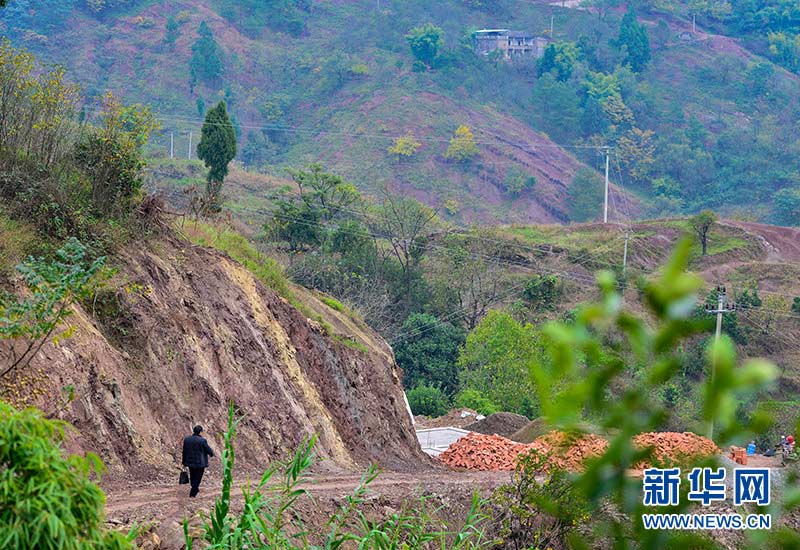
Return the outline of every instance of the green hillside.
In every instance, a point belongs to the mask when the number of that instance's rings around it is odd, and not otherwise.
[[[239,159],[253,169],[284,176],[284,169],[319,161],[372,195],[384,187],[418,197],[455,221],[563,222],[597,216],[572,208],[567,190],[582,164],[601,169],[604,159],[592,145],[614,145],[611,161],[612,177],[635,197],[612,192],[612,217],[667,215],[712,208],[731,215],[789,224],[797,222],[799,168],[796,122],[800,113],[800,92],[795,75],[746,49],[733,38],[700,32],[686,37],[687,15],[668,1],[647,6],[640,16],[652,57],[633,73],[629,49],[619,41],[624,7],[615,7],[601,17],[589,11],[514,0],[428,2],[272,0],[266,3],[217,1],[175,2],[105,0],[54,2],[16,0],[2,14],[3,33],[47,60],[66,64],[70,77],[82,85],[90,99],[85,111],[90,118],[97,109],[97,100],[108,87],[126,100],[150,103],[161,116],[163,131],[150,142],[152,155],[167,155],[171,131],[178,156],[187,154],[189,130],[198,135],[203,109],[224,97],[239,130]],[[556,61],[508,63],[474,55],[470,32],[476,28],[503,27],[548,35],[552,16]],[[443,45],[429,67],[415,60],[404,36],[410,29],[430,22],[443,28]],[[479,154],[465,163],[445,159],[448,142],[459,125],[471,127]],[[396,137],[411,133],[421,146],[410,158],[400,161],[387,151]],[[745,29],[721,21],[714,29],[745,35]]]

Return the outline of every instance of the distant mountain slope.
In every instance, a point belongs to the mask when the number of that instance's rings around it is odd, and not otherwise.
[[[129,1],[109,0],[91,3],[18,0],[0,16],[5,34],[49,60],[66,64],[70,73],[95,99],[108,87],[129,101],[149,101],[161,115],[164,130],[150,144],[153,155],[167,155],[172,132],[177,155],[186,155],[190,130],[196,145],[204,109],[219,99],[227,100],[240,136],[240,159],[250,167],[285,177],[284,169],[319,160],[369,193],[385,186],[421,198],[458,222],[563,222],[571,218],[564,188],[582,165],[602,170],[603,160],[596,149],[575,146],[619,144],[614,127],[587,97],[587,80],[593,73],[613,76],[645,142],[636,145],[647,169],[638,171],[621,148],[614,152],[611,178],[627,191],[627,200],[618,192],[616,217],[687,212],[709,207],[728,213],[743,212],[758,220],[777,220],[773,196],[780,189],[797,187],[800,177],[795,122],[800,114],[800,92],[792,75],[734,45],[733,39],[700,34],[689,41],[680,36],[684,23],[670,15],[648,13],[641,16],[651,35],[652,63],[639,75],[616,70],[623,56],[614,45],[622,12],[613,12],[601,20],[593,12],[534,2],[394,1],[270,0],[263,4],[222,0]],[[548,34],[552,16],[556,40],[575,43],[580,55],[564,83],[540,78],[534,63],[506,64],[476,57],[470,50],[469,29],[498,26]],[[417,71],[404,36],[410,28],[430,21],[443,27],[446,42],[435,70]],[[219,48],[223,71],[219,77],[192,76],[192,58],[201,22],[206,22]],[[455,128],[469,124],[479,141],[480,155],[465,165],[446,161],[443,155]],[[423,146],[412,158],[400,163],[386,151],[394,138],[411,132]],[[508,179],[520,173],[536,176],[536,185],[517,193],[507,191]],[[87,117],[96,112],[96,102],[87,105]]]

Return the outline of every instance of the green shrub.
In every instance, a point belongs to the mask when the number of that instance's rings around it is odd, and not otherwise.
[[[100,475],[103,465],[99,458],[92,454],[65,457],[61,446],[64,441],[66,424],[46,419],[39,410],[31,409],[18,411],[4,402],[0,402],[0,548],[77,550],[92,549],[122,550],[132,548],[133,532],[126,536],[118,532],[109,530],[104,525],[104,495],[93,479]]]
[[[523,291],[525,297],[534,311],[550,310],[554,310],[557,302],[561,297],[563,290],[563,286],[559,278],[555,275],[540,275],[535,275],[525,283]]]
[[[327,296],[323,296],[319,299],[333,310],[340,312],[345,312],[345,306],[339,301],[331,297]]]
[[[433,385],[422,383],[407,392],[407,397],[413,414],[434,417],[442,416],[448,412],[450,403],[447,397],[441,389]]]
[[[465,389],[457,394],[454,401],[454,406],[461,408],[469,408],[483,415],[487,416],[498,412],[498,407],[489,399],[476,390],[472,389]]]
[[[22,298],[10,293],[0,291],[0,340],[11,340],[0,361],[0,379],[14,371],[26,367],[50,338],[68,337],[71,333],[71,328],[61,326],[64,320],[72,313],[71,304],[88,296],[94,288],[93,279],[105,263],[105,256],[92,261],[87,258],[87,249],[76,239],[72,239],[57,252],[54,260],[32,257],[16,266],[30,292]]]
[[[536,453],[522,455],[509,483],[501,486],[493,493],[491,501],[495,512],[491,526],[497,538],[504,541],[504,548],[569,548],[568,537],[589,520],[591,511],[588,500],[577,489],[567,473],[561,470],[546,471],[547,457]]]

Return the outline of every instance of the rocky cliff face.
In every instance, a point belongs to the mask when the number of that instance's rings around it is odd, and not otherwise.
[[[202,424],[212,445],[219,450],[230,402],[244,416],[237,438],[237,463],[244,467],[261,468],[273,459],[282,458],[313,432],[320,436],[317,451],[324,468],[350,468],[376,461],[391,469],[415,469],[428,462],[418,447],[404,401],[398,370],[388,346],[359,321],[326,306],[307,290],[296,290],[302,302],[324,318],[324,324],[310,319],[255,279],[251,273],[222,254],[192,245],[173,235],[118,254],[115,288],[77,310],[69,322],[77,328],[73,337],[56,345],[47,345],[29,371],[44,373],[26,386],[44,389],[50,403],[64,385],[74,385],[77,399],[59,415],[77,428],[70,449],[94,451],[108,464],[111,475],[139,478],[175,474],[170,466],[180,462],[180,442],[194,424]],[[42,397],[31,402],[42,407]]]

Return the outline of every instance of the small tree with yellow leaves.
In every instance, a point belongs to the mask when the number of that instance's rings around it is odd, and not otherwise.
[[[421,146],[421,143],[411,133],[407,133],[406,135],[396,138],[394,144],[387,149],[389,153],[397,156],[398,163],[405,159],[407,159],[414,155]]]
[[[470,128],[466,125],[462,125],[457,128],[454,136],[450,141],[447,150],[444,155],[446,159],[458,162],[466,162],[479,153],[475,138]]]

